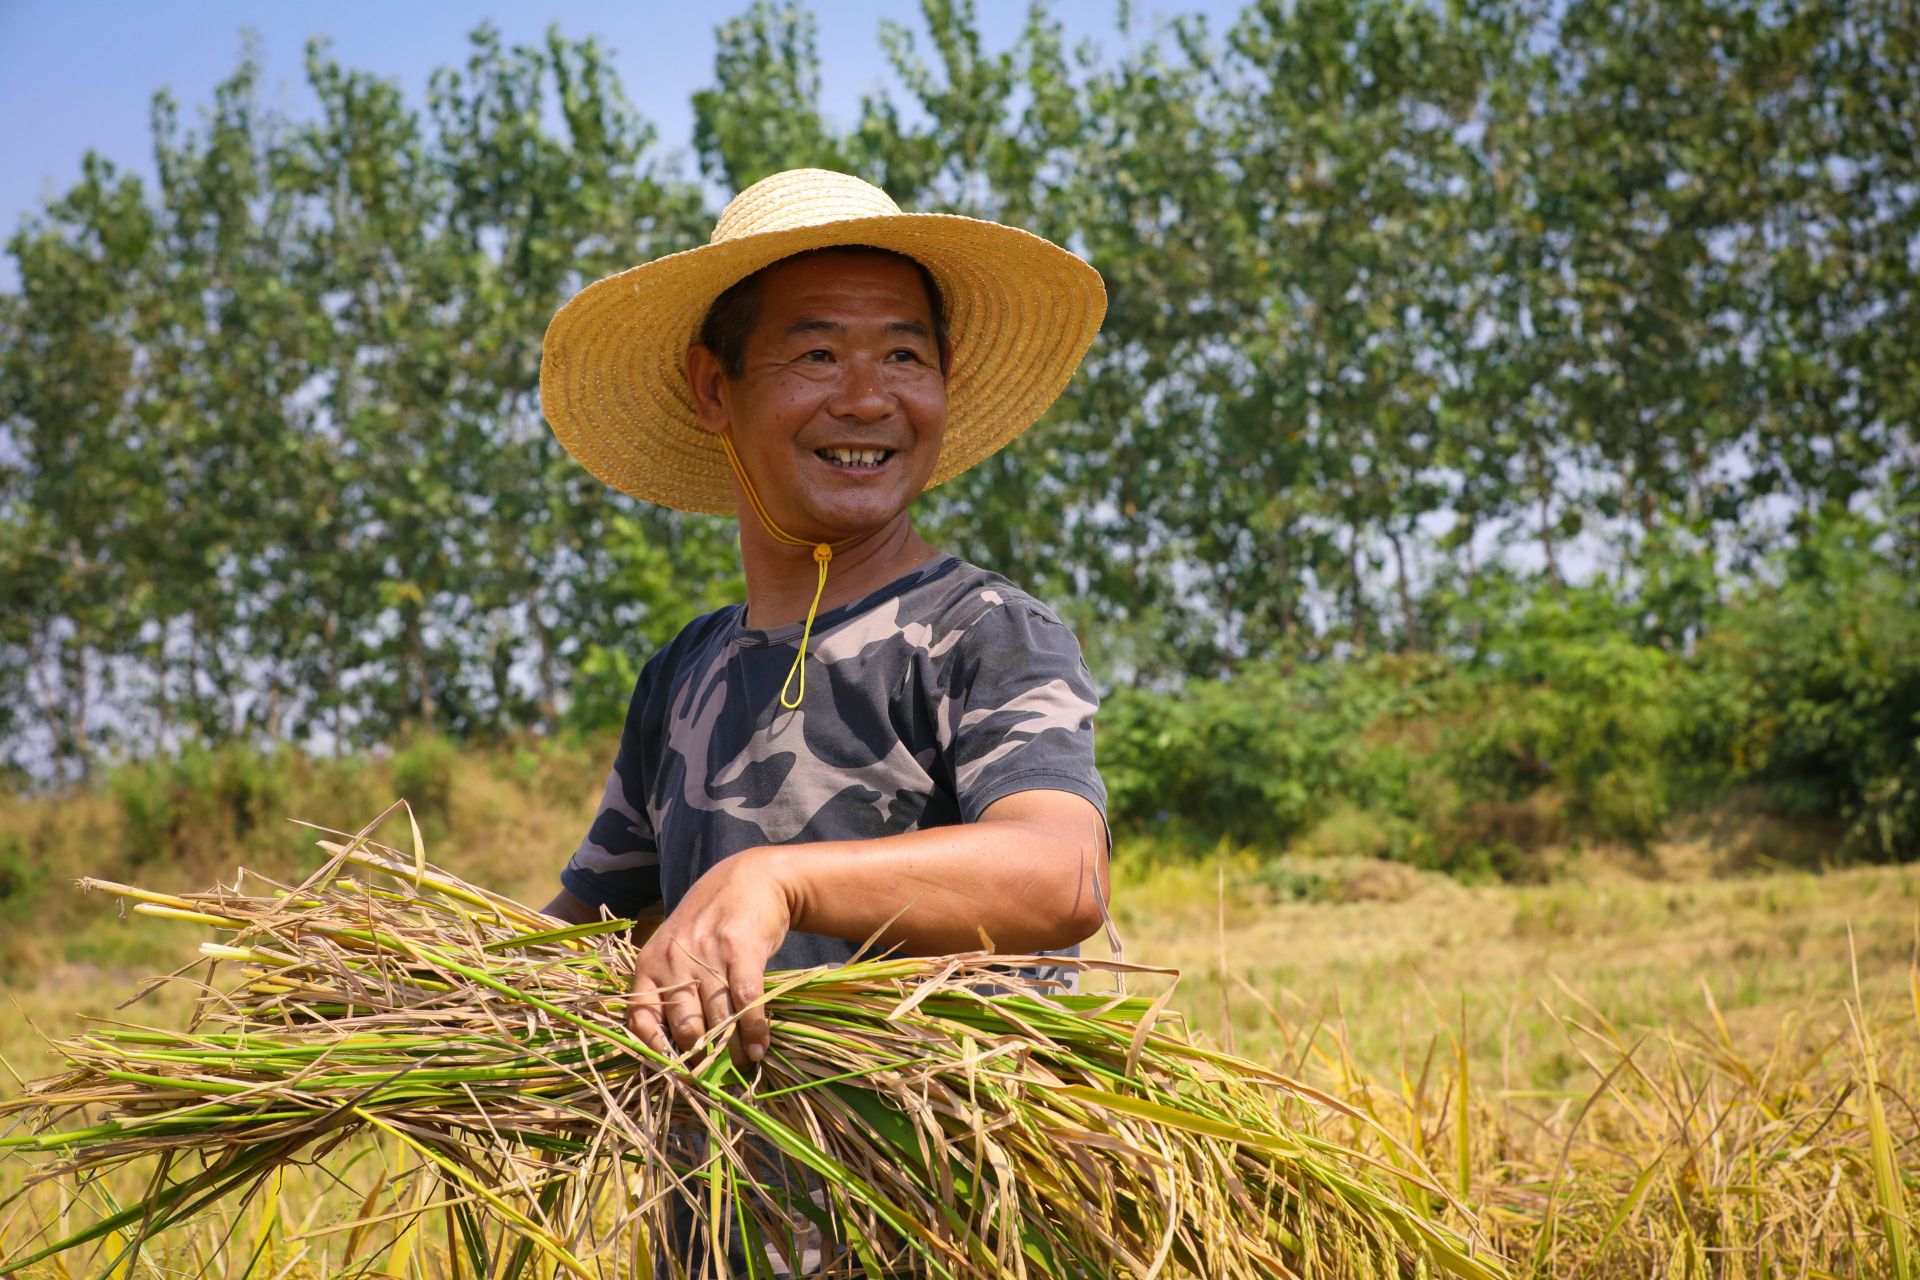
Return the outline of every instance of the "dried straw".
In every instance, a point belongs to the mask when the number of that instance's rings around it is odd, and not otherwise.
[[[145,1198],[58,1240],[45,1228],[2,1272],[102,1239],[123,1243],[114,1268],[151,1235],[369,1132],[410,1150],[442,1180],[456,1246],[478,1276],[563,1271],[579,1276],[642,1274],[677,1220],[694,1233],[669,1264],[674,1275],[717,1244],[719,1274],[919,1275],[933,1277],[1357,1276],[1439,1274],[1494,1280],[1504,1272],[1484,1251],[1406,1204],[1403,1192],[1446,1206],[1448,1193],[1405,1151],[1390,1169],[1315,1132],[1327,1118],[1367,1122],[1336,1097],[1189,1040],[1163,1000],[1050,993],[1022,982],[1003,955],[879,960],[771,976],[765,998],[775,1034],[768,1058],[744,1072],[724,1049],[725,1025],[686,1058],[664,1058],[630,1035],[621,1020],[636,951],[623,920],[571,928],[368,839],[367,832],[323,846],[330,860],[303,884],[285,887],[244,872],[235,886],[180,897],[86,879],[147,913],[219,930],[199,961],[166,980],[201,983],[199,1008],[184,1031],[110,1023],[58,1043],[71,1069],[0,1105],[17,1122],[0,1147],[41,1154],[32,1182],[153,1161]]]

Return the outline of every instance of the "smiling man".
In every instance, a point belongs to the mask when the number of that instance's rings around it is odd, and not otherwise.
[[[590,471],[622,491],[680,509],[737,514],[748,599],[692,621],[640,673],[599,814],[566,868],[550,913],[574,921],[665,913],[638,956],[629,1022],[662,1053],[690,1047],[735,1014],[733,1050],[756,1062],[779,1037],[758,1006],[766,970],[847,962],[865,940],[917,955],[978,949],[984,937],[1006,954],[1070,948],[1101,925],[1106,882],[1105,793],[1093,763],[1095,693],[1072,634],[1048,608],[1002,577],[934,549],[915,530],[908,510],[919,493],[984,458],[1030,425],[1057,396],[1096,334],[1106,299],[1097,272],[1056,245],[1013,228],[956,216],[903,214],[880,190],[846,175],[800,169],[755,183],[728,204],[710,244],[592,284],[555,316],[543,351],[542,405],[560,440]]]

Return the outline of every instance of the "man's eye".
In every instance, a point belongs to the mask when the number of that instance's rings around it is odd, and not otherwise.
[[[891,353],[890,359],[911,361],[918,362],[920,358],[918,353],[910,349],[902,348]]]
[[[807,352],[802,356],[803,360],[815,362],[827,362],[833,359],[832,353],[825,349],[816,348]]]

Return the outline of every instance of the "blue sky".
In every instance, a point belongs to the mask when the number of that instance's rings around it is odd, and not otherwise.
[[[432,69],[461,59],[467,31],[490,20],[513,42],[534,41],[556,20],[571,35],[599,35],[612,49],[627,92],[669,149],[691,150],[690,94],[711,79],[715,23],[746,8],[749,0],[724,0],[704,7],[647,0],[588,0],[566,4],[468,0],[407,4],[384,0],[334,0],[328,5],[202,0],[0,0],[0,237],[11,234],[24,214],[77,179],[83,153],[91,147],[123,167],[150,174],[148,108],[152,93],[166,87],[181,102],[188,122],[237,60],[243,27],[261,36],[268,101],[301,114],[311,105],[299,72],[306,38],[324,33],[346,65],[396,78],[418,102]],[[837,122],[851,122],[861,95],[884,81],[884,65],[876,37],[879,21],[890,16],[919,29],[918,5],[909,0],[817,0],[825,109]],[[1118,0],[1055,0],[1054,8],[1072,36],[1116,41]],[[977,0],[989,47],[1011,44],[1025,18],[1026,0]],[[1240,9],[1242,0],[1142,0],[1135,12],[1202,11],[1223,22]],[[0,264],[0,286],[14,281],[10,260]]]

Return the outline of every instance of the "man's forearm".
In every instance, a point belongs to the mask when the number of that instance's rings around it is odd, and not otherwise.
[[[591,923],[600,918],[598,911],[591,905],[580,899],[569,890],[562,888],[543,910],[545,914],[576,925]]]
[[[862,942],[877,934],[881,942],[915,955],[979,949],[984,935],[998,951],[1022,953],[1076,944],[1099,928],[1108,884],[1105,828],[1091,804],[1065,793],[1023,793],[999,802],[977,823],[925,829],[890,837],[762,848],[751,852],[765,870],[787,888],[796,930]]]
[[[879,838],[751,848],[726,858],[699,877],[637,954],[628,1018],[634,1033],[661,1053],[691,1049],[710,1028],[737,1017],[734,1044],[749,1063],[765,1053],[772,1032],[762,998],[766,965],[791,931],[808,932],[928,954],[976,950],[987,940],[1000,953],[1023,953],[1075,944],[1099,927],[1106,891],[1106,827],[1093,803],[1061,790],[1012,794],[989,806],[977,822]]]

